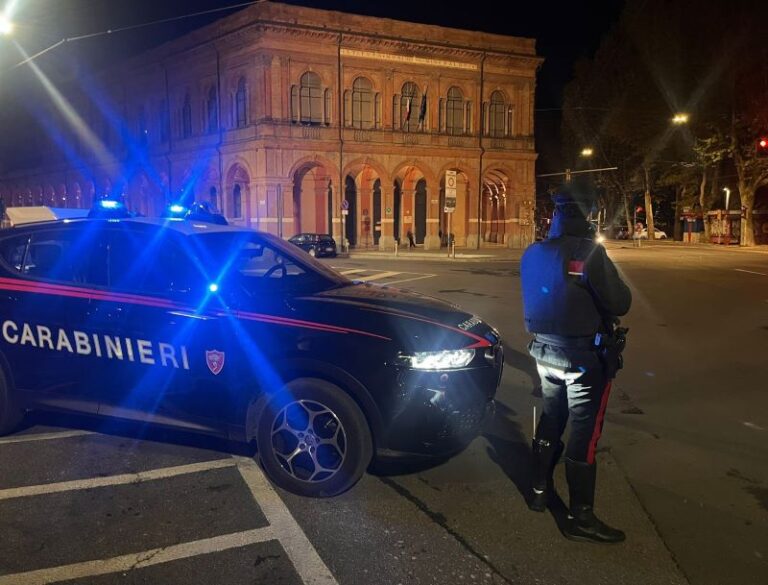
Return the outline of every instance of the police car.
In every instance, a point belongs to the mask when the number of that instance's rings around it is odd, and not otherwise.
[[[361,476],[374,457],[450,456],[463,448],[476,436],[493,400],[501,376],[503,357],[498,332],[478,318],[442,301],[392,288],[355,283],[277,237],[251,230],[186,219],[116,218],[110,213],[107,218],[68,219],[24,224],[0,231],[0,434],[14,431],[25,411],[39,409],[76,412],[152,423],[255,442],[262,465],[273,482],[297,494],[328,497],[349,489]]]

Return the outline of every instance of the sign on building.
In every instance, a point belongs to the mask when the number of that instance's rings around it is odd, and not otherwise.
[[[445,178],[445,200],[444,213],[453,213],[456,207],[457,187],[457,172],[454,170],[447,170]]]

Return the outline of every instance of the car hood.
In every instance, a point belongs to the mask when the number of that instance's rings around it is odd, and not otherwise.
[[[334,319],[344,321],[354,314],[357,325],[371,328],[376,332],[404,342],[410,349],[427,350],[438,346],[445,349],[460,347],[487,347],[496,343],[498,339],[496,332],[479,318],[451,303],[422,294],[390,287],[368,284],[355,284],[325,291],[299,300],[308,303],[326,307],[335,314]]]

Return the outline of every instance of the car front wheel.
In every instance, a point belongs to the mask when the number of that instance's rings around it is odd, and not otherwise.
[[[337,495],[351,488],[361,478],[372,458],[373,448],[371,434],[366,418],[358,405],[344,390],[329,382],[313,378],[301,378],[291,382],[270,400],[259,418],[257,432],[257,448],[262,465],[269,478],[277,485],[295,494],[313,497],[328,497]]]

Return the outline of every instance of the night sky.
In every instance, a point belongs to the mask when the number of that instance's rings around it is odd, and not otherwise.
[[[573,64],[579,57],[588,56],[597,48],[601,37],[618,17],[623,4],[622,0],[508,0],[460,2],[418,2],[412,1],[290,0],[286,3],[508,35],[537,38],[537,53],[546,59],[537,77],[536,110],[548,110],[560,107],[563,87],[570,77]],[[47,0],[18,0],[16,41],[31,55],[64,38],[113,29],[239,4],[242,0]],[[47,54],[37,62],[53,78],[68,79],[76,76],[78,67],[100,69],[111,62],[164,42],[228,14],[219,12],[68,43]],[[0,105],[7,115],[13,107],[12,100],[35,86],[22,69],[7,70],[21,59],[16,49],[6,41],[0,40]],[[560,170],[559,111],[536,112],[537,149],[541,155],[538,172]]]

